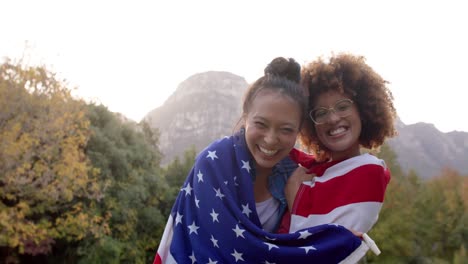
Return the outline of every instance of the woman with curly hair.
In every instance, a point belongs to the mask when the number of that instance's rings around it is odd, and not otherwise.
[[[394,124],[396,113],[391,92],[387,87],[387,82],[366,63],[364,57],[344,53],[331,57],[328,62],[320,58],[302,68],[302,83],[309,97],[309,117],[303,125],[300,138],[302,143],[313,156],[294,150],[289,155],[302,166],[289,178],[285,191],[290,211],[283,219],[280,232],[293,232],[308,227],[328,223],[338,224],[358,232],[368,232],[377,220],[384,198],[386,187],[390,179],[390,172],[384,161],[361,149],[376,150],[384,143],[385,139],[396,135]],[[310,181],[311,174],[316,176]]]

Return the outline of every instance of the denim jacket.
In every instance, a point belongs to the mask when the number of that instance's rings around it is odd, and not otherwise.
[[[280,219],[275,226],[274,231],[278,229],[281,222],[281,219],[287,208],[287,203],[285,195],[284,190],[287,180],[298,166],[289,156],[288,156],[273,167],[272,172],[268,179],[268,188],[270,192],[275,199],[279,201],[279,210],[278,212]],[[253,170],[252,177],[252,182],[254,182],[256,173],[254,166]],[[244,135],[244,131],[245,130],[241,129],[240,133]],[[255,163],[252,157],[251,157],[252,164],[256,164]],[[244,143],[245,141],[245,135],[244,137]]]

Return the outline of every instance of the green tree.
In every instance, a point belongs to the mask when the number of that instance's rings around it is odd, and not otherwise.
[[[461,176],[454,171],[449,169],[445,170],[439,177],[424,181],[412,170],[407,174],[403,174],[396,161],[396,155],[386,146],[378,155],[386,161],[392,172],[392,178],[386,192],[384,204],[377,223],[370,233],[382,251],[382,254],[378,257],[369,252],[364,263],[460,263],[466,254],[466,245],[468,241],[468,233],[466,225],[468,221],[468,178]]]
[[[420,184],[419,177],[413,173],[409,175],[404,174],[397,161],[395,153],[388,145],[383,145],[378,155],[380,158],[384,159],[391,172],[391,179],[387,188],[382,209],[379,215],[379,220],[369,234],[374,239],[381,250],[383,254],[376,256],[371,253],[367,255],[368,262],[373,263],[405,263],[409,262],[413,255],[414,239],[413,207],[417,194],[420,189]]]
[[[433,259],[440,259],[452,262],[455,253],[468,243],[468,202],[463,195],[467,192],[468,179],[459,175],[458,173],[447,168],[440,176],[432,179],[425,183],[425,187],[419,195],[414,207],[415,231],[415,242],[419,245],[418,250],[419,255]]]
[[[93,166],[99,170],[99,179],[106,187],[103,200],[99,209],[102,214],[108,214],[111,234],[96,240],[89,240],[80,245],[81,263],[150,263],[153,259],[167,218],[161,214],[160,208],[165,206],[168,188],[160,169],[159,164],[162,155],[157,148],[158,144],[158,133],[149,129],[148,125],[128,122],[108,110],[105,106],[89,104],[87,115],[91,122],[91,137],[86,147],[86,154],[92,162]]]
[[[100,187],[93,175],[88,173],[91,169],[90,164],[83,152],[89,138],[89,121],[86,117],[82,102],[73,99],[64,82],[56,79],[54,74],[50,72],[44,67],[28,67],[6,61],[0,67],[0,246],[6,254],[0,255],[0,260],[19,254],[45,254],[51,252],[54,244],[60,241],[78,241],[89,235],[99,237],[108,231],[104,218],[86,209],[92,201],[97,202],[101,196]]]
[[[167,166],[164,171],[165,179],[169,186],[169,191],[166,200],[168,201],[165,208],[161,208],[165,216],[168,217],[172,208],[173,203],[175,200],[187,176],[194,164],[196,153],[196,149],[194,145],[184,152],[182,162],[178,156],[169,164]]]

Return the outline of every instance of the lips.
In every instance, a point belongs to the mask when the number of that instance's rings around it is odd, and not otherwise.
[[[259,150],[264,154],[267,156],[271,156],[269,157],[276,155],[274,154],[278,153],[279,150],[271,150],[264,148],[260,146],[258,146]]]

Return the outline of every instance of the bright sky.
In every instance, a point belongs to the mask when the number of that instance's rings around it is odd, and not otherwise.
[[[138,122],[150,111],[159,106],[172,94],[180,83],[193,74],[210,70],[228,71],[246,78],[251,83],[261,75],[266,64],[276,56],[293,57],[302,64],[319,56],[345,51],[365,56],[369,64],[389,82],[394,96],[398,114],[405,124],[420,122],[432,123],[443,132],[456,130],[468,132],[467,112],[463,109],[466,104],[468,45],[466,35],[468,24],[468,2],[447,0],[441,1],[361,1],[312,1],[263,1],[257,0],[217,1],[175,1],[102,1],[79,1],[19,0],[0,2],[1,15],[0,56],[15,59],[24,57],[29,64],[43,64],[77,88],[75,94],[86,99],[92,99],[105,105],[112,111],[119,112]]]

